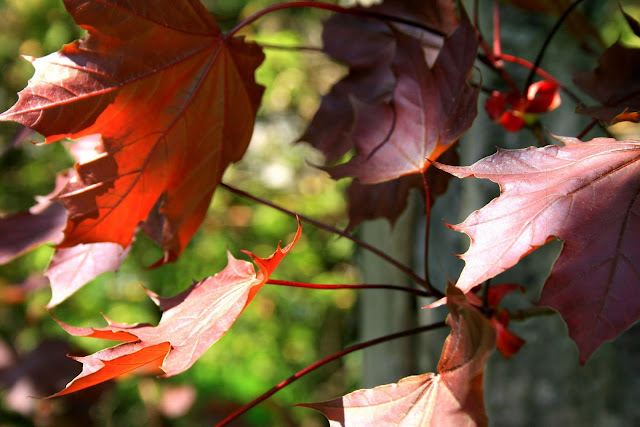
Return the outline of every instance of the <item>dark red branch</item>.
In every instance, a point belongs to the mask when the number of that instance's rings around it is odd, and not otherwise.
[[[388,21],[402,24],[421,29],[428,32],[443,37],[447,35],[438,30],[417,22],[398,17],[388,15],[361,8],[347,8],[332,4],[312,1],[295,1],[291,2],[278,4],[268,7],[257,12],[245,19],[224,36],[231,39],[239,30],[267,14],[280,10],[295,8],[313,8],[346,14],[378,19],[384,21]]]
[[[393,285],[375,284],[331,284],[333,285],[325,284],[314,284],[291,281],[279,280],[273,280],[269,279],[266,284],[293,287],[313,289],[324,290],[353,289],[381,289],[394,290],[406,292],[419,296],[426,297],[432,297],[433,295],[422,290],[412,288]]]

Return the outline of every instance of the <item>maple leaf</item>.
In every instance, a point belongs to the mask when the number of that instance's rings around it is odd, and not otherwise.
[[[618,41],[604,52],[598,61],[598,65],[594,70],[587,72],[578,72],[573,75],[575,84],[592,97],[602,103],[603,105],[577,109],[579,113],[594,117],[609,124],[614,124],[621,121],[640,122],[640,77],[636,71],[640,66],[640,49],[626,47]]]
[[[397,81],[392,103],[372,105],[353,100],[357,118],[352,135],[357,155],[347,163],[330,169],[331,174],[335,179],[353,175],[362,183],[379,183],[414,173],[422,173],[468,129],[476,116],[478,89],[470,86],[467,79],[475,60],[478,41],[476,31],[465,16],[451,35],[446,38],[433,66],[429,67],[425,56],[423,42],[396,31],[397,52],[392,65]]]
[[[44,58],[31,59],[36,71],[27,88],[21,92],[18,102],[0,118],[19,122],[45,135],[47,142],[96,134],[103,136],[103,152],[93,160],[76,165],[77,177],[58,198],[68,210],[68,221],[62,246],[68,247],[83,243],[112,242],[127,248],[139,223],[145,220],[155,204],[161,199],[161,211],[166,220],[162,243],[166,262],[175,260],[203,220],[212,195],[227,165],[241,158],[248,144],[263,88],[254,82],[254,71],[263,59],[262,49],[239,38],[225,39],[212,17],[198,0],[161,1],[133,0],[88,1],[84,0],[64,0],[65,6],[78,25],[89,31],[87,36]]]
[[[430,32],[418,27],[389,21],[385,22],[376,19],[342,15],[337,15],[325,22],[323,30],[324,51],[333,58],[349,66],[349,74],[337,83],[323,99],[319,109],[301,139],[321,150],[329,163],[333,163],[350,150],[356,147],[355,125],[363,127],[375,135],[375,143],[379,144],[387,140],[393,127],[389,116],[394,114],[391,104],[396,96],[399,60],[410,61],[409,55],[416,54],[418,64],[424,58],[422,72],[428,72],[428,67],[433,64],[442,46],[445,34],[449,34],[456,28],[458,21],[453,3],[449,0],[442,0],[431,2],[411,2],[391,0],[363,10],[404,19],[434,30]],[[393,224],[404,209],[408,193],[420,180],[409,178],[385,184],[365,185],[356,181],[351,185],[349,193],[349,229],[354,227],[364,220],[382,217],[386,218]],[[413,90],[418,91],[418,81],[403,83],[407,90],[413,84]],[[412,40],[407,44],[412,47],[412,52],[404,52],[403,40]],[[408,117],[395,116],[398,121]]]
[[[450,285],[447,290],[447,304],[451,313],[447,320],[452,332],[446,340],[438,366],[438,374],[429,373],[405,378],[394,384],[383,385],[372,389],[359,390],[334,400],[300,405],[321,411],[329,420],[331,426],[400,426],[404,427],[432,425],[437,426],[486,426],[488,421],[484,408],[484,403],[482,383],[484,369],[488,356],[495,346],[496,338],[495,331],[482,313],[467,300],[463,293]]]
[[[265,283],[280,262],[298,240],[301,232],[300,222],[293,241],[282,250],[279,243],[277,249],[269,258],[261,258],[246,251],[260,268],[257,275],[251,262],[237,260],[229,253],[227,266],[220,272],[193,285],[176,296],[162,299],[152,292],[147,291],[151,298],[164,312],[157,327],[146,324],[118,324],[107,319],[109,326],[100,329],[72,327],[57,321],[69,333],[76,336],[122,341],[120,345],[100,351],[90,356],[73,358],[83,363],[83,371],[60,392],[54,396],[59,396],[77,391],[108,380],[146,365],[163,371],[165,377],[175,375],[187,369],[212,345],[223,336]]]
[[[334,59],[341,61],[350,67],[351,73],[333,86],[329,93],[323,96],[320,107],[300,139],[308,142],[324,154],[329,162],[333,162],[354,147],[350,135],[355,117],[351,101],[353,96],[371,103],[390,101],[395,83],[395,78],[391,69],[391,64],[395,51],[395,45],[391,29],[378,19],[358,19],[347,15],[337,14],[325,22],[323,28],[323,50]]]
[[[576,341],[583,363],[603,341],[613,339],[640,318],[640,274],[636,266],[640,261],[640,246],[636,245],[640,230],[640,141],[618,141],[607,138],[599,138],[583,143],[575,138],[557,137],[566,145],[518,150],[502,150],[467,167],[436,166],[460,178],[473,176],[492,180],[500,185],[502,194],[486,206],[470,215],[464,222],[451,228],[466,233],[471,239],[470,249],[462,256],[466,264],[456,285],[465,292],[516,264],[522,257],[556,237],[564,241],[563,249],[544,286],[539,303],[558,309],[567,323],[571,337]]]

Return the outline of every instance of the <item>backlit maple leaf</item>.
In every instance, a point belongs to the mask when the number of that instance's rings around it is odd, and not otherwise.
[[[345,426],[385,426],[411,427],[428,426],[487,426],[488,420],[484,408],[484,401],[482,384],[484,368],[489,355],[496,343],[496,334],[489,322],[479,310],[468,302],[460,290],[450,286],[447,290],[447,304],[451,313],[447,320],[452,332],[445,342],[438,368],[439,374],[430,373],[404,378],[397,383],[356,391],[340,398],[329,401],[299,405],[315,409],[326,415],[332,427]]]
[[[640,244],[640,141],[618,141],[606,138],[599,138],[584,143],[574,138],[558,137],[566,145],[518,150],[502,150],[467,167],[437,166],[461,178],[473,176],[492,180],[500,185],[502,194],[483,208],[473,213],[461,224],[451,227],[471,237],[471,247],[462,257],[466,264],[456,285],[465,292],[516,264],[522,257],[556,237],[564,241],[563,249],[543,289],[539,304],[548,305],[560,311],[569,328],[569,333],[578,345],[583,362],[605,341],[613,339],[640,318]]]
[[[100,351],[90,356],[73,358],[83,363],[83,372],[71,382],[57,396],[74,392],[108,380],[143,366],[149,366],[160,370],[167,376],[175,375],[187,369],[212,345],[223,336],[265,283],[283,258],[295,244],[301,233],[300,222],[293,242],[281,250],[279,243],[275,253],[271,257],[264,259],[247,252],[259,267],[257,275],[251,262],[238,260],[228,253],[228,264],[220,273],[196,283],[181,293],[171,298],[161,298],[148,290],[149,295],[164,312],[157,327],[146,324],[120,324],[109,321],[108,327],[99,329],[72,327],[59,322],[64,329],[72,335],[110,340],[124,341],[120,345]]]
[[[171,261],[179,255],[203,219],[214,191],[226,166],[242,157],[251,136],[255,116],[263,89],[254,82],[254,71],[264,58],[260,48],[238,38],[226,39],[209,13],[198,0],[90,0],[64,0],[65,6],[76,22],[89,32],[82,40],[64,46],[59,52],[32,61],[36,71],[17,103],[0,118],[19,122],[45,135],[47,142],[96,134],[102,134],[104,150],[93,160],[76,165],[77,177],[59,197],[69,212],[63,247],[95,242],[115,242],[127,248],[139,223],[145,220],[155,204],[161,199],[161,211],[166,221],[162,238],[166,261]]]

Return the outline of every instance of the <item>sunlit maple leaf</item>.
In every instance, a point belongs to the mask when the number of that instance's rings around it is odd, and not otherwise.
[[[488,356],[495,346],[496,338],[495,331],[481,312],[467,301],[462,292],[451,286],[447,291],[447,304],[451,313],[447,320],[452,332],[445,342],[438,368],[439,375],[431,373],[404,378],[397,383],[380,386],[372,389],[359,390],[337,399],[330,401],[299,405],[315,409],[326,415],[332,427],[343,426],[391,426],[414,427],[430,425],[435,426],[486,426],[488,421],[484,408],[484,403],[482,383],[484,369]]]
[[[603,105],[577,109],[579,113],[591,116],[609,124],[625,121],[640,122],[640,76],[637,71],[640,67],[640,49],[627,47],[623,45],[618,41],[604,52],[599,61],[598,67],[591,71],[575,73],[574,78],[576,85]]]
[[[127,248],[139,223],[144,221],[159,199],[166,222],[163,234],[164,261],[171,261],[179,255],[203,219],[214,191],[226,166],[242,157],[251,136],[255,116],[263,89],[254,82],[254,71],[264,58],[261,49],[238,38],[225,39],[212,17],[198,0],[181,0],[170,2],[163,0],[107,0],[103,1],[65,0],[65,6],[76,22],[89,32],[82,40],[66,45],[58,52],[32,61],[36,72],[15,105],[0,116],[0,120],[17,121],[45,135],[47,142],[96,134],[103,136],[103,152],[93,160],[76,165],[77,176],[58,198],[68,210],[68,221],[62,246],[68,247],[83,243],[112,242]]]
[[[467,167],[437,166],[460,178],[473,176],[492,180],[500,185],[502,194],[483,208],[473,213],[461,224],[451,227],[471,237],[471,247],[462,257],[466,264],[456,285],[465,292],[516,264],[522,257],[556,237],[564,241],[563,249],[543,289],[540,304],[548,305],[560,311],[568,326],[571,337],[576,341],[583,362],[603,342],[614,338],[640,318],[640,274],[637,266],[640,261],[640,191],[640,141],[618,141],[606,138],[599,138],[584,143],[574,138],[558,137],[566,145],[518,150],[502,150]]]
[[[275,253],[268,258],[261,258],[248,252],[259,268],[257,275],[251,262],[238,260],[228,253],[228,264],[220,273],[196,283],[181,293],[171,298],[161,298],[149,290],[149,295],[164,312],[157,327],[146,324],[118,324],[107,319],[109,326],[100,329],[72,327],[59,322],[64,329],[72,335],[110,340],[124,341],[120,345],[100,351],[92,355],[75,359],[83,363],[83,372],[55,396],[71,393],[108,380],[146,365],[160,369],[165,377],[175,375],[187,369],[212,345],[223,336],[261,288],[283,258],[290,250],[300,236],[301,228],[299,223],[293,242],[281,250],[279,243]]]

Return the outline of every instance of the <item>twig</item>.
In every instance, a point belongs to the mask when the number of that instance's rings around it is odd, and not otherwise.
[[[298,216],[303,221],[325,230],[346,238],[352,241],[362,248],[371,252],[378,256],[397,268],[426,289],[430,289],[430,285],[424,279],[419,276],[408,267],[386,253],[355,237],[348,233],[309,217],[295,213],[285,208],[223,183],[220,186],[239,196],[252,200],[256,202],[273,208],[291,216]]]
[[[280,10],[292,8],[316,8],[346,14],[373,18],[385,21],[389,21],[402,24],[421,29],[428,32],[443,37],[447,36],[443,32],[420,23],[399,17],[389,15],[361,8],[347,8],[332,4],[320,2],[306,1],[294,1],[292,2],[276,4],[261,10],[250,16],[234,27],[230,32],[225,35],[225,39],[231,38],[240,30],[246,26],[267,14]]]
[[[599,120],[597,119],[593,119],[582,131],[576,138],[582,140],[587,133],[591,130],[599,123]]]
[[[534,62],[534,67],[531,69],[526,81],[523,92],[527,93],[529,87],[532,83],[543,57],[550,42],[553,37],[557,32],[562,24],[573,10],[576,7],[584,0],[576,0],[568,7],[557,21],[545,40]]]

